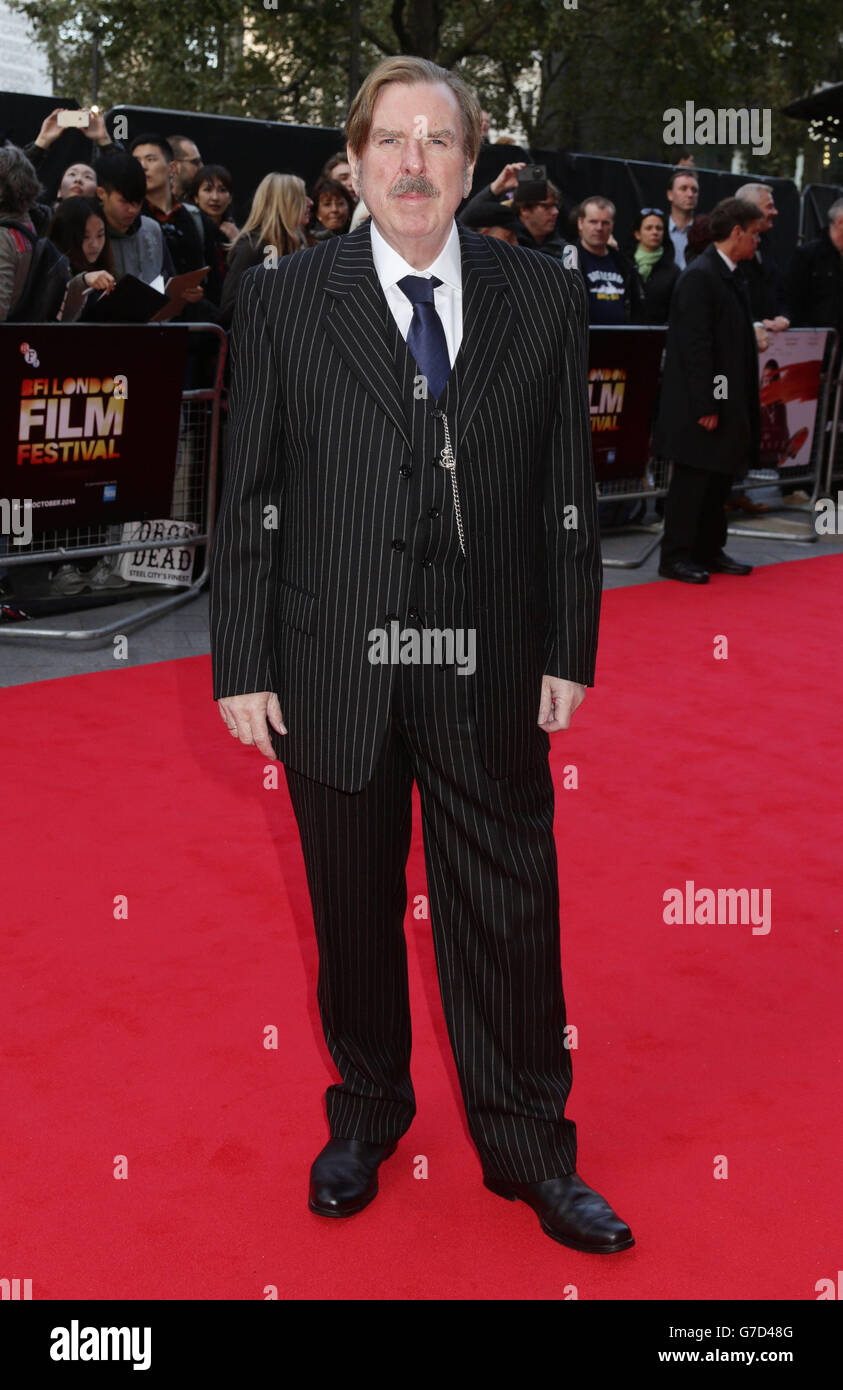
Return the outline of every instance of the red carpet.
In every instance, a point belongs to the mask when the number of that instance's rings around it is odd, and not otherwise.
[[[843,559],[828,556],[759,569],[749,579],[714,577],[706,589],[662,583],[611,591],[605,597],[597,681],[568,732],[554,735],[564,974],[569,1016],[580,1032],[569,1112],[578,1125],[581,1173],[633,1226],[637,1247],[613,1258],[577,1254],[547,1239],[531,1210],[488,1193],[466,1128],[441,1011],[428,923],[408,916],[418,1116],[381,1174],[381,1194],[367,1211],[345,1222],[314,1217],[306,1208],[308,1166],[327,1138],[322,1092],[337,1077],[322,1039],[315,1000],[316,954],[298,838],[280,765],[278,790],[262,789],[264,758],[229,738],[210,696],[210,658],[200,657],[39,683],[0,692],[5,779],[2,1076],[4,1176],[0,1277],[32,1278],[33,1298],[261,1300],[272,1285],[281,1299],[565,1299],[575,1285],[580,1299],[816,1299],[816,1280],[836,1277],[841,1255],[840,978],[840,598]],[[771,932],[754,935],[751,925],[664,924],[663,892],[689,880],[699,888],[771,889]],[[409,899],[425,890],[418,810],[408,877]],[[579,789],[563,790],[564,764],[577,764]],[[713,659],[717,635],[728,637],[728,660]],[[414,1178],[416,1156],[427,1157],[429,1177]],[[728,1160],[728,1178],[714,1178],[718,1155]],[[274,1025],[278,1049],[262,1045]]]

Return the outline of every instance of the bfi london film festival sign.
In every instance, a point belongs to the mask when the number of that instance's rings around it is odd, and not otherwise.
[[[0,326],[0,370],[4,387],[0,396],[0,495],[32,500],[32,531],[149,520],[169,515],[176,461],[187,332],[182,326],[124,325],[4,324]]]
[[[595,476],[599,482],[638,477],[644,473],[649,456],[651,421],[658,386],[660,361],[666,334],[665,328],[642,329],[634,328],[592,327],[589,332],[588,394]]]

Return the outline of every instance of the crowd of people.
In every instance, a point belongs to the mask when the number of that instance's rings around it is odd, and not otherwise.
[[[53,206],[40,202],[39,171],[51,147],[64,135],[58,108],[46,117],[34,141],[22,149],[5,146],[0,164],[0,321],[19,317],[32,253],[32,235],[49,239],[68,262],[66,292],[48,317],[63,322],[112,321],[106,300],[126,274],[162,290],[174,280],[179,319],[230,326],[238,278],[248,266],[264,260],[267,245],[279,257],[349,230],[357,202],[344,156],[338,154],[327,162],[309,193],[303,180],[292,174],[268,173],[255,191],[249,215],[240,229],[232,219],[233,179],[227,167],[204,160],[195,142],[184,136],[142,132],[125,147],[108,135],[102,115],[94,112],[83,131],[92,143],[92,162],[74,162],[63,172]],[[147,321],[143,303],[121,309],[121,321]],[[181,286],[179,276],[206,270],[201,285]]]
[[[573,206],[566,205],[560,189],[547,179],[545,196],[525,202],[518,192],[518,173],[526,166],[513,162],[464,206],[459,219],[481,231],[545,253],[581,269],[588,287],[590,322],[595,325],[668,324],[673,291],[682,271],[713,241],[709,214],[699,209],[699,181],[688,153],[668,176],[663,207],[642,207],[619,238],[616,234],[617,209],[610,199],[596,194]],[[769,344],[769,334],[792,326],[843,327],[843,200],[834,203],[828,212],[828,227],[814,240],[794,249],[788,261],[781,265],[773,251],[771,233],[778,211],[770,185],[748,181],[732,195],[756,204],[763,224],[755,256],[741,265],[762,350]],[[567,224],[565,236],[560,229],[560,217]]]
[[[230,326],[239,277],[248,266],[266,260],[266,248],[282,256],[352,230],[367,213],[354,192],[345,153],[331,156],[308,192],[303,180],[292,174],[269,172],[255,190],[249,214],[241,229],[232,221],[233,179],[227,167],[205,160],[195,142],[180,134],[140,133],[126,147],[109,137],[102,114],[93,112],[84,131],[92,145],[92,162],[73,162],[63,173],[53,207],[39,201],[38,173],[50,149],[63,134],[58,108],[47,116],[33,142],[21,150],[4,147],[0,192],[0,321],[17,316],[33,242],[7,223],[22,220],[34,235],[48,237],[69,262],[68,292],[54,315],[61,321],[96,321],[117,281],[128,273],[152,285],[207,267],[203,285],[184,290],[180,316]],[[594,194],[573,207],[549,178],[525,194],[519,185],[524,163],[512,162],[463,206],[458,219],[474,229],[579,266],[588,286],[590,321],[594,324],[666,324],[678,275],[712,242],[708,213],[699,209],[699,183],[691,154],[683,153],[668,179],[662,207],[641,207],[629,226],[616,230],[617,209],[610,199]],[[742,266],[760,342],[789,325],[843,327],[843,202],[831,206],[828,227],[816,240],[794,249],[787,265],[777,262],[770,234],[778,212],[770,186],[749,181],[733,195],[756,203],[764,225],[756,255]]]
[[[91,162],[75,161],[63,171],[53,206],[44,202],[39,173],[50,150],[64,133],[59,107],[45,118],[35,139],[24,148],[0,147],[0,321],[147,322],[152,316],[148,297],[122,294],[118,315],[112,311],[111,296],[127,276],[159,292],[169,318],[230,328],[239,281],[245,270],[352,231],[369,214],[355,193],[345,152],[330,157],[310,189],[298,175],[270,171],[258,184],[242,227],[232,219],[233,178],[226,166],[206,160],[195,141],[180,134],[140,133],[126,146],[110,137],[102,115],[93,110],[83,131],[91,143]],[[683,152],[668,178],[662,207],[640,207],[628,227],[616,227],[617,209],[609,198],[594,194],[573,207],[551,180],[520,162],[508,163],[498,176],[463,205],[458,220],[481,233],[563,261],[584,276],[591,325],[671,325],[674,296],[683,274],[714,240],[711,221],[722,204],[706,213],[699,208],[699,182],[691,154]],[[778,212],[770,186],[748,181],[734,196],[755,210],[757,238],[753,253],[735,267],[748,295],[758,348],[767,349],[772,336],[792,326],[835,327],[843,336],[843,199],[830,207],[827,226],[816,239],[795,248],[787,264],[778,263],[770,235]],[[88,568],[82,587],[115,587],[122,583],[107,560]],[[78,568],[64,565],[58,577],[59,592],[80,584]],[[728,505],[751,511],[767,509],[738,489]],[[0,593],[9,589],[8,572],[0,571]]]

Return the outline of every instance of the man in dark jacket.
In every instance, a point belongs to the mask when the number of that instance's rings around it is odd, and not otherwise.
[[[109,231],[109,237],[117,279],[128,273],[151,285],[160,277],[166,282],[175,272],[168,248],[156,222],[141,213],[145,190],[144,173],[137,160],[122,149],[105,152],[96,162],[97,194]]]
[[[754,255],[741,263],[738,273],[746,282],[749,290],[751,311],[756,329],[759,324],[766,330],[776,332],[784,331],[790,326],[785,293],[784,276],[773,252],[770,234],[778,213],[770,187],[757,183],[749,183],[738,189],[734,196],[756,203],[764,218],[758,247]],[[759,348],[763,351],[763,341],[759,340]]]
[[[843,336],[843,199],[839,199],[828,210],[828,226],[817,238],[797,248],[789,265],[786,280],[786,292],[791,314],[791,323],[796,327],[833,327]]]
[[[737,273],[738,264],[754,255],[764,220],[758,206],[745,200],[726,198],[709,215],[713,242],[679,278],[672,300],[661,402],[654,441],[657,454],[674,461],[673,475],[665,504],[665,525],[659,574],[687,583],[707,583],[711,572],[748,575],[752,567],[734,560],[722,551],[727,532],[725,505],[734,478],[758,463],[760,420],[757,347],[746,286]]]
[[[561,197],[559,189],[549,180],[543,180],[543,190],[538,198],[518,199],[518,174],[526,167],[523,161],[507,165],[491,184],[485,186],[463,207],[459,220],[476,229],[476,215],[480,209],[488,209],[489,202],[495,202],[513,214],[513,228],[519,246],[547,254],[567,265],[571,263],[565,253],[570,250],[570,243],[564,239],[558,229],[558,222]]]
[[[579,267],[584,277],[588,294],[589,321],[592,326],[623,325],[638,321],[644,296],[641,282],[634,264],[615,246],[609,244],[613,232],[616,209],[610,200],[600,196],[584,199],[579,211],[577,248]]]
[[[201,212],[197,209],[195,219],[186,206],[172,196],[171,180],[176,164],[168,142],[156,133],[138,135],[131,143],[130,152],[144,170],[146,187],[143,214],[159,226],[168,249],[177,275],[201,269],[208,265]],[[217,322],[219,317],[218,305],[211,298],[206,277],[202,297],[188,300],[190,307],[183,311],[183,320]],[[221,279],[214,292],[220,297],[222,285]]]
[[[404,930],[412,787],[417,782],[424,818],[431,919],[448,1030],[485,1185],[497,1195],[530,1204],[548,1236],[581,1252],[614,1253],[634,1245],[630,1229],[576,1173],[575,1129],[563,1110],[571,1083],[561,984],[552,783],[545,730],[566,728],[594,673],[602,575],[586,381],[587,329],[583,283],[575,271],[454,222],[454,212],[469,189],[479,143],[480,105],[456,73],[410,55],[395,55],[374,68],[349,106],[346,148],[356,191],[371,215],[352,232],[243,274],[234,314],[229,451],[214,547],[211,598],[214,694],[229,735],[283,763],[301,839],[319,949],[319,1002],[326,1041],[342,1079],[325,1093],[331,1138],[311,1166],[310,1211],[331,1218],[353,1216],[378,1195],[378,1170],[415,1118]],[[395,634],[402,622],[477,633],[477,691],[440,655],[385,665],[370,646],[382,615]],[[269,501],[280,504],[277,531],[263,524]],[[429,466],[444,449],[450,472]]]

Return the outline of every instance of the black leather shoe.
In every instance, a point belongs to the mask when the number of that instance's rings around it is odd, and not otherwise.
[[[745,575],[752,572],[753,566],[735,560],[722,550],[715,558],[707,562],[707,569],[711,572],[738,575]]]
[[[611,1253],[631,1248],[635,1242],[629,1227],[620,1219],[601,1195],[588,1187],[577,1173],[530,1183],[522,1183],[484,1177],[484,1185],[493,1192],[510,1200],[521,1199],[536,1211],[542,1229],[553,1239],[575,1250],[587,1253]]]
[[[709,579],[709,572],[701,566],[687,561],[678,560],[665,565],[660,564],[658,572],[661,576],[689,583],[700,584],[707,583]]]
[[[350,1139],[332,1138],[314,1161],[311,1169],[308,1205],[310,1210],[320,1215],[341,1217],[358,1213],[373,1200],[378,1191],[378,1165],[396,1150],[397,1140],[386,1145]]]

